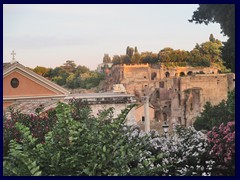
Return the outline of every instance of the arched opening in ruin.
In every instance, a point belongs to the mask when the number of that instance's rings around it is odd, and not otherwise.
[[[157,73],[155,72],[154,71],[151,75],[151,80],[155,80],[157,76]]]
[[[184,72],[180,72],[180,76],[182,77],[186,75],[185,74]]]
[[[178,121],[179,125],[182,125],[182,121],[181,117],[178,117]]]
[[[192,70],[191,72],[190,70],[187,74],[188,76],[189,74],[189,76],[193,74]]]
[[[165,74],[165,77],[169,77],[170,75],[169,71],[168,73],[167,71]]]
[[[167,114],[165,113],[163,113],[163,122],[167,122]]]
[[[158,89],[156,92],[156,98],[159,99],[160,97],[160,93]]]

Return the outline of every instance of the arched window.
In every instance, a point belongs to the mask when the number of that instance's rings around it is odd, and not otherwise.
[[[156,76],[157,78],[157,73],[155,72],[154,71],[151,75],[151,80],[155,80]]]
[[[194,72],[190,71],[186,74],[188,75],[192,75],[193,73]]]
[[[184,72],[180,72],[180,76],[182,77],[186,75],[185,74]]]
[[[167,71],[165,74],[165,77],[169,77],[170,75],[169,71],[168,73]]]

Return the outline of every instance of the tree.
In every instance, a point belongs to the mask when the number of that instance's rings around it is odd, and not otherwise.
[[[121,63],[124,64],[131,64],[131,58],[127,55],[122,55],[120,56],[121,60]]]
[[[133,48],[128,46],[126,50],[126,56],[127,54],[130,58],[131,59],[133,55],[134,49]]]
[[[62,65],[64,66],[61,66],[62,69],[69,73],[74,73],[75,71],[76,65],[73,60],[68,60]]]
[[[50,70],[48,68],[40,66],[38,66],[34,68],[33,71],[38,74],[42,76],[43,76]]]
[[[220,24],[222,31],[223,34],[228,36],[229,37],[228,41],[223,43],[224,46],[222,50],[222,57],[227,68],[231,68],[232,71],[235,72],[235,4],[200,4],[197,10],[193,12],[193,14],[192,19],[188,21],[202,24],[200,23],[205,23],[207,26],[209,23],[213,23],[216,22]]]
[[[213,35],[214,34],[210,34],[209,41],[210,41],[214,43],[216,41]]]
[[[135,45],[134,52],[134,53],[138,53],[137,45],[136,47]]]
[[[203,56],[211,62],[216,62],[221,61],[221,50],[222,44],[217,43],[218,41],[213,42],[211,41],[207,41],[209,42],[202,43],[201,46],[201,52],[202,56]]]
[[[84,66],[78,65],[76,69],[75,75],[76,74],[78,75],[83,74],[90,71],[90,69],[88,67]]]
[[[111,63],[111,59],[109,55],[110,54],[104,54],[103,61],[103,63]]]
[[[115,64],[120,64],[121,63],[121,59],[119,55],[114,55],[112,59],[112,63]]]
[[[137,52],[135,52],[132,57],[131,59],[132,63],[137,64],[140,62],[140,57],[141,57],[139,53]]]
[[[235,119],[235,90],[229,92],[227,101],[223,101],[218,104],[219,105],[214,106],[209,102],[208,102],[204,105],[204,109],[197,118],[193,125],[196,130],[210,130],[215,126],[221,126],[219,125],[223,123],[226,125],[228,122],[236,120]]]
[[[160,61],[163,62],[170,62],[171,61],[170,54],[172,53],[173,49],[168,47],[163,49],[159,52]]]

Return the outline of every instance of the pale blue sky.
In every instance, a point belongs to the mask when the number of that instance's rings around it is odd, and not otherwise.
[[[156,53],[160,50],[166,47],[170,47],[177,49],[189,50],[193,49],[196,43],[200,44],[208,40],[211,33],[218,39],[222,41],[226,41],[227,37],[220,34],[221,30],[219,24],[209,24],[209,25],[190,23],[188,21],[191,17],[193,12],[197,9],[198,5],[188,5],[184,4],[174,5],[161,4],[153,5],[106,5],[102,4],[96,5],[65,5],[15,5],[3,4],[3,61],[7,62],[11,61],[11,51],[15,49],[16,55],[16,60],[24,65],[32,68],[37,66],[54,67],[62,65],[67,60],[74,60],[77,65],[84,65],[94,70],[102,60],[104,53],[108,53],[111,57],[116,54],[120,55],[125,54],[127,46],[138,47],[139,52],[150,51]]]

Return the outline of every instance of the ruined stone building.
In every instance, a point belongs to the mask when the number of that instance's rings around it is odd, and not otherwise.
[[[135,95],[137,100],[141,102],[143,96],[150,96],[150,102],[154,108],[154,120],[158,122],[160,127],[165,120],[171,127],[174,124],[180,124],[186,126],[192,125],[195,119],[203,109],[204,104],[208,101],[215,105],[219,103],[223,100],[226,100],[228,92],[232,90],[235,86],[235,74],[231,73],[225,74],[219,74],[218,68],[213,66],[209,67],[166,67],[163,65],[158,64],[154,65],[146,64],[128,65],[122,64],[124,65],[117,65],[113,66],[107,78],[104,91],[110,91],[114,84],[122,84],[125,88],[127,93]]]

